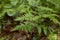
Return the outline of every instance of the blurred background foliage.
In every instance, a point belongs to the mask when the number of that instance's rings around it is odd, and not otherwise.
[[[20,23],[12,27],[14,28],[10,31],[20,30],[24,30],[28,32],[28,31],[31,32],[34,27],[36,27],[38,31],[38,35],[39,34],[43,31],[44,35],[46,35],[47,36],[48,34],[48,39],[51,40],[56,40],[54,36],[57,34],[55,33],[59,33],[57,31],[60,27],[60,0],[0,0],[0,31],[2,27],[2,25],[5,21],[7,25],[13,24],[12,25],[14,24],[10,22],[12,21],[11,20],[14,22],[18,22]],[[6,15],[6,13],[9,17],[5,17]],[[13,20],[11,19],[10,21],[10,17],[13,18]],[[33,37],[33,40],[35,40],[35,37]],[[0,39],[2,40],[1,37]],[[37,39],[36,38],[36,40],[37,40]]]

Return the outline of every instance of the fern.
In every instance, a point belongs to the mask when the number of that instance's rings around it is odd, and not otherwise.
[[[0,19],[6,20],[5,19],[3,19],[5,15],[5,13],[7,13],[9,17],[10,16],[10,17],[15,17],[13,18],[14,19],[14,21],[19,21],[20,23],[19,25],[14,26],[14,28],[11,31],[15,31],[15,30],[25,30],[25,31],[31,31],[33,27],[37,27],[38,32],[41,33],[42,30],[43,29],[44,33],[46,35],[48,32],[47,31],[49,29],[49,33],[53,32],[51,30],[49,27],[51,27],[50,24],[52,25],[51,22],[53,23],[60,26],[60,22],[59,19],[57,17],[58,14],[60,14],[59,10],[60,11],[60,0],[0,0]],[[45,23],[45,21],[47,22]],[[2,23],[0,23],[1,25]],[[48,18],[48,19],[45,18]],[[50,19],[48,20],[48,19]],[[24,20],[26,20],[24,21]],[[46,19],[46,20],[45,19]],[[1,21],[0,21],[1,22]],[[8,22],[8,21],[7,21]]]

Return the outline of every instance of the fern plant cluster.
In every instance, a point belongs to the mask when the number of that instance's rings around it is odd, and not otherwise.
[[[59,25],[60,27],[60,0],[0,0],[0,27],[3,27],[1,26],[3,21],[6,21],[8,26],[11,22],[5,18],[4,17],[7,12],[7,14],[8,16],[13,18],[13,20],[17,22],[17,21],[20,23],[15,26],[14,27],[11,31],[19,30],[23,30],[31,32],[34,27],[36,27],[38,31],[38,33],[41,33],[42,29],[45,35],[49,34],[47,33],[51,33],[55,32],[59,27],[60,29]]]

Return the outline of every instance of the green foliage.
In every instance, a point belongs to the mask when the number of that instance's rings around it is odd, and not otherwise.
[[[47,30],[49,31],[50,34],[52,32],[50,28],[52,24],[60,25],[60,21],[58,21],[57,16],[58,14],[60,14],[59,10],[60,11],[60,0],[0,0],[0,19],[3,19],[3,18],[6,12],[7,12],[8,16],[16,17],[14,18],[14,21],[19,21],[20,23],[20,24],[15,26],[14,29],[12,29],[13,32],[14,30],[26,30],[26,31],[31,31],[33,27],[37,27],[38,31],[40,33],[42,28],[43,30],[45,35],[47,34]],[[0,23],[1,25],[2,23]],[[53,39],[50,39],[53,40]],[[47,19],[47,18],[49,18]],[[26,20],[24,21],[24,20]],[[45,22],[46,21],[46,23]],[[46,20],[45,19],[46,19]],[[49,20],[48,20],[49,19]],[[0,22],[1,22],[1,21]],[[48,29],[49,29],[49,30]]]
[[[29,22],[24,23],[26,24],[17,25],[13,30],[10,31],[19,30],[23,30],[28,31],[26,30],[30,31],[31,31],[31,30],[33,26],[33,24]]]
[[[57,35],[53,33],[52,32],[49,36],[49,40],[57,40]]]
[[[0,36],[0,40],[3,40],[2,36],[1,38]]]

